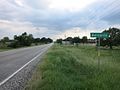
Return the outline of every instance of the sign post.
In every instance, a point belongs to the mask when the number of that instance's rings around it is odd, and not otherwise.
[[[102,38],[109,38],[110,34],[109,36],[109,33],[90,33],[91,38],[92,37],[96,37],[98,40],[97,46],[98,56],[97,54],[98,58],[98,72],[100,68],[100,43],[101,45],[100,40]]]

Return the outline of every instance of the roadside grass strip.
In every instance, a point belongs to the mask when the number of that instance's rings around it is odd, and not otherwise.
[[[120,90],[120,50],[101,50],[100,62],[100,66],[98,70],[98,61],[97,52],[94,46],[84,46],[82,45],[78,47],[72,46],[64,46],[54,45],[47,53],[44,57],[42,63],[39,64],[37,69],[32,78],[26,87],[25,90]]]

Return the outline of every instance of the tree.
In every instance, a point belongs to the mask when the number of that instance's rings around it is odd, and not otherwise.
[[[83,36],[82,39],[83,44],[88,42],[87,41],[87,39],[88,41],[87,36]]]
[[[57,38],[56,43],[62,44],[63,39],[62,41],[62,39],[58,39]]]
[[[112,48],[112,46],[116,46],[120,45],[120,29],[116,28],[110,28],[107,30],[102,31],[105,32],[106,32],[110,34],[110,37],[108,39],[104,40],[101,41],[102,46],[103,45],[109,45],[111,50]],[[104,41],[104,42],[103,43],[103,41]],[[105,43],[106,43],[107,44],[105,44]]]
[[[42,39],[41,37],[41,43],[43,43],[47,44],[47,40],[44,36]]]
[[[9,42],[10,38],[9,40],[9,37],[5,37],[0,41],[4,42],[2,43]]]
[[[37,44],[36,45],[40,43],[47,44],[47,43],[51,43],[54,41],[50,38],[48,38],[44,37],[40,39],[41,38],[35,38],[35,40],[32,34],[28,34],[25,32],[20,35],[19,36],[15,35],[14,36],[14,40],[11,40],[12,42],[11,41],[9,47],[15,48],[20,47],[29,46],[33,43]],[[7,37],[6,37],[1,40],[5,42],[6,40],[6,42],[9,41],[9,38]]]
[[[14,35],[14,42],[9,46],[16,48],[17,47],[30,46],[32,44],[34,39],[32,34],[27,35],[27,33],[25,32],[23,33],[21,34],[23,35],[16,36],[18,35]]]
[[[78,37],[74,37],[73,39],[73,43],[80,43],[80,38]]]
[[[17,40],[17,37],[19,36],[15,35],[14,36],[14,40]]]
[[[27,41],[30,45],[34,42],[34,38],[32,34],[29,34],[27,37],[28,41]]]
[[[41,44],[41,39],[39,38],[35,38],[34,41],[34,42],[37,46],[40,42]]]
[[[0,47],[5,48],[8,46],[8,43],[6,43],[10,41],[9,37],[3,37],[3,39],[1,39],[0,43]]]
[[[48,43],[52,43],[54,41],[52,39],[48,38],[47,41]]]
[[[81,41],[82,40],[78,37],[74,37],[72,42],[77,46],[78,46],[78,45]]]

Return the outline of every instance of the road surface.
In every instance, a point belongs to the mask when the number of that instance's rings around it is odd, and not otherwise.
[[[48,44],[46,45],[36,46],[34,47],[24,48],[13,50],[2,52],[0,52],[0,83],[4,81],[5,81],[5,79],[9,78],[9,77],[22,67],[33,59],[41,53],[45,51],[51,46],[52,46],[52,44]]]

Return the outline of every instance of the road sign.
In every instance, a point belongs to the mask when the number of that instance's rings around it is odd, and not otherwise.
[[[91,38],[92,37],[103,38],[109,38],[110,34],[109,36],[109,33],[90,33]]]
[[[97,46],[98,54],[98,72],[100,68],[100,47],[99,49],[100,45],[100,39],[103,38],[109,38],[110,37],[109,33],[90,33],[91,38],[92,37],[94,37],[98,38]]]

